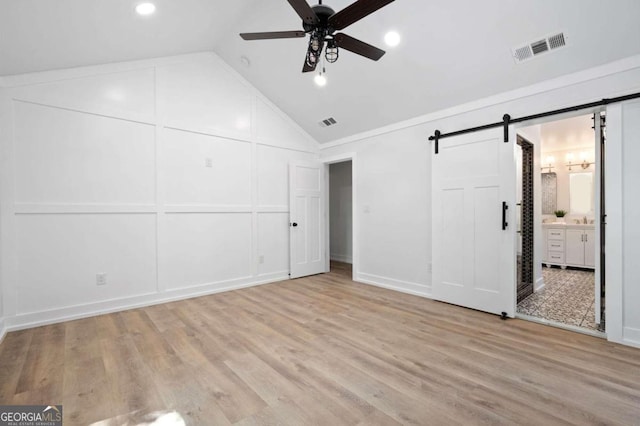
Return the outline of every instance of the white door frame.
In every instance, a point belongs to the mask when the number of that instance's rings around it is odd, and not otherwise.
[[[357,237],[359,228],[357,214],[357,187],[356,182],[357,173],[356,152],[349,152],[347,153],[339,154],[328,157],[320,158],[320,162],[325,166],[325,186],[326,190],[325,205],[325,248],[326,252],[325,261],[325,272],[330,272],[330,234],[329,201],[330,197],[329,176],[329,165],[337,163],[351,161],[352,163],[352,252],[352,279],[356,281],[359,261]]]
[[[606,268],[607,297],[605,301],[606,305],[606,328],[605,333],[610,341],[615,333],[614,329],[618,328],[616,318],[616,304],[619,304],[621,310],[621,299],[618,303],[614,299],[622,292],[621,281],[615,278],[611,268]],[[600,261],[600,234],[601,218],[599,212],[601,194],[597,185],[599,186],[601,166],[599,156],[596,155],[594,167],[594,228],[596,232],[596,252],[595,279],[598,280],[601,272]],[[602,106],[550,116],[518,123],[515,127],[517,133],[523,128],[590,114],[598,114],[621,104],[614,104],[607,107]],[[621,165],[621,158],[614,160],[615,155],[619,147],[619,140],[615,143],[610,143],[610,133],[608,133],[606,165],[607,175],[607,193],[607,207],[615,203],[615,195],[612,190],[614,183],[609,180],[613,163],[618,160]],[[611,263],[612,251],[607,249],[607,264]],[[612,242],[609,238],[610,229],[607,227],[607,248]],[[534,158],[534,167],[540,167],[540,158]],[[539,257],[534,256],[534,262],[541,261]],[[620,182],[615,189],[621,188]],[[610,123],[607,120],[607,129]],[[526,137],[526,132],[521,133]],[[600,148],[595,146],[596,151]],[[613,153],[608,152],[615,149]],[[537,205],[535,211],[539,210]],[[573,330],[573,327],[566,327]]]

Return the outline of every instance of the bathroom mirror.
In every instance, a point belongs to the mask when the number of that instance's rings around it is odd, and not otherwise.
[[[542,197],[542,214],[552,215],[556,209],[557,203],[557,177],[556,173],[551,172],[547,173],[541,173],[542,181],[541,189]]]
[[[580,172],[578,173],[572,173],[569,175],[570,191],[570,213],[577,215],[593,214],[594,210],[593,183],[593,172]]]

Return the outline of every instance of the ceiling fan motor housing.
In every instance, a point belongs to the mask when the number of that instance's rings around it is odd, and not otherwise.
[[[331,7],[324,5],[319,4],[312,6],[312,9],[315,13],[317,17],[319,22],[314,25],[303,21],[303,26],[304,30],[308,33],[312,31],[317,28],[326,30],[326,34],[330,34],[336,31],[328,27],[328,19],[336,13]]]

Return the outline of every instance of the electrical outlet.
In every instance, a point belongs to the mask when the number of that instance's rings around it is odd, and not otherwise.
[[[105,273],[98,273],[96,276],[96,284],[99,286],[106,285],[107,283],[107,274]]]
[[[260,255],[259,258],[259,262],[260,264],[264,264],[264,255]]]
[[[212,158],[205,158],[205,167],[210,168],[212,168]]]

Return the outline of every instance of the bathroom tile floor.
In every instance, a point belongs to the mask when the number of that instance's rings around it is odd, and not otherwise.
[[[595,322],[594,271],[571,269],[562,270],[556,267],[548,268],[543,266],[543,274],[545,285],[543,289],[529,296],[518,304],[517,312],[526,315],[589,329],[602,331]]]

